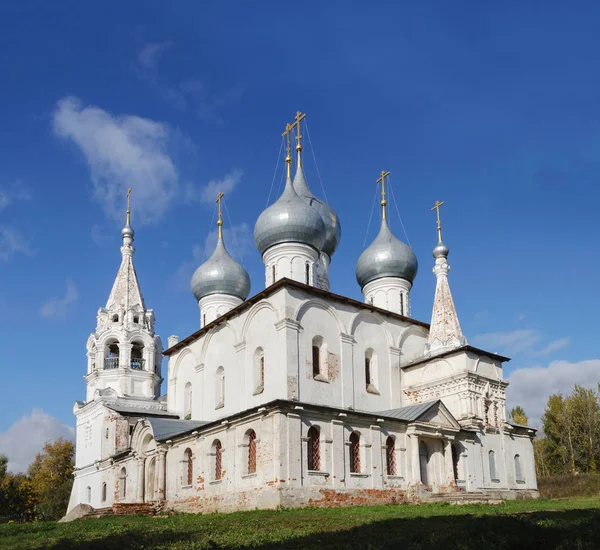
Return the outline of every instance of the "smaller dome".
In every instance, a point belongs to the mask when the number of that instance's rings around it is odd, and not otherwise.
[[[279,199],[261,213],[254,228],[254,241],[261,255],[269,248],[277,244],[295,242],[309,245],[321,252],[325,239],[326,229],[321,216],[316,210],[307,205],[294,189],[290,178],[288,176],[284,190]]]
[[[440,240],[434,248],[432,253],[434,258],[445,257],[447,258],[449,251],[448,247],[441,241]]]
[[[301,198],[310,206],[320,214],[325,226],[326,231],[325,240],[322,250],[325,253],[331,258],[338,246],[341,239],[341,227],[339,219],[336,213],[329,205],[313,195],[306,181],[303,169],[300,167],[296,172],[293,182],[294,189]]]
[[[385,219],[383,219],[379,233],[371,245],[365,249],[359,258],[356,267],[356,277],[361,289],[370,282],[383,277],[397,277],[413,282],[418,269],[417,259],[412,249],[393,235]]]
[[[132,239],[133,239],[134,235],[134,231],[132,227],[128,224],[122,229],[122,237],[128,237]]]
[[[250,278],[245,269],[232,258],[226,249],[222,238],[218,238],[215,250],[209,259],[197,268],[191,279],[191,288],[196,300],[212,294],[223,294],[235,296],[242,300],[246,299],[250,291]]]

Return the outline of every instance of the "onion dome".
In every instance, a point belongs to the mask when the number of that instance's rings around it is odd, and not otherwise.
[[[130,224],[129,223],[122,229],[121,233],[123,238],[127,237],[133,240],[134,236],[134,231]]]
[[[379,233],[371,245],[365,249],[359,258],[356,267],[356,278],[361,288],[374,280],[385,277],[394,277],[404,279],[412,283],[415,278],[418,268],[417,258],[412,249],[393,235],[384,217]]]
[[[434,258],[436,259],[441,257],[446,258],[448,257],[449,251],[448,247],[440,240],[436,245],[433,250],[432,253]]]
[[[336,213],[329,205],[313,195],[306,181],[301,163],[296,172],[293,182],[293,186],[296,192],[309,206],[317,211],[323,220],[325,227],[325,242],[321,250],[331,258],[338,246],[341,238],[341,227],[339,219]]]
[[[288,162],[288,174],[284,190],[278,200],[261,213],[254,228],[254,241],[261,255],[272,246],[283,243],[299,243],[308,245],[321,252],[325,241],[326,229],[322,217],[315,209],[310,207],[297,193],[294,189],[289,170]]]
[[[222,294],[236,296],[242,300],[246,299],[250,291],[250,279],[246,270],[231,257],[225,247],[222,235],[221,226],[219,226],[219,235],[214,252],[208,260],[197,268],[191,279],[191,288],[196,300],[214,294]]]

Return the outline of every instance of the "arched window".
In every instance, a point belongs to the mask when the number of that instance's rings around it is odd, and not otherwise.
[[[193,455],[191,449],[187,448],[184,452],[184,467],[183,478],[185,481],[185,485],[190,486],[193,484]]]
[[[86,489],[86,500],[89,505],[91,502],[91,495],[92,491],[90,486],[89,485]]]
[[[187,420],[191,419],[192,413],[192,386],[191,382],[187,382],[185,386],[184,395],[184,418]]]
[[[319,376],[324,377],[325,372],[324,363],[323,359],[325,354],[324,349],[323,341],[322,337],[318,336],[313,338],[312,343],[312,369],[313,379]]]
[[[221,365],[216,372],[216,393],[215,400],[217,404],[215,408],[220,408],[224,407],[225,401],[225,376],[224,369]]]
[[[310,283],[310,267],[308,261],[305,265],[305,282],[308,286]]]
[[[365,361],[364,365],[365,371],[365,378],[366,390],[370,393],[379,394],[378,390],[376,389],[377,385],[377,356],[373,349],[368,348],[365,352]]]
[[[254,395],[260,394],[264,390],[265,376],[265,362],[264,351],[262,347],[258,347],[254,354],[254,374],[256,387],[255,388]]]
[[[133,317],[133,323],[135,324],[139,324],[139,315],[138,317],[137,315]]]
[[[107,344],[106,348],[104,364],[104,369],[115,369],[119,367],[119,345],[117,341],[112,341]]]
[[[131,357],[130,368],[136,370],[143,370],[144,366],[143,352],[144,346],[140,343],[134,342],[132,346],[131,353]]]
[[[114,314],[112,318],[113,323],[114,322],[118,322],[119,321],[119,317],[118,314]]]
[[[126,498],[127,490],[127,474],[126,469],[127,468],[123,467],[120,472],[119,483],[119,492],[120,498],[124,499]]]
[[[393,436],[389,436],[386,441],[386,468],[388,476],[393,476],[397,475],[396,462],[395,439]]]
[[[353,432],[350,436],[349,440],[350,444],[349,448],[350,470],[351,473],[361,473],[360,447],[360,436],[357,432]]]
[[[524,477],[522,473],[520,457],[517,453],[514,457],[515,477],[517,482],[522,482],[524,481]]]
[[[101,498],[102,502],[105,502],[107,498],[107,485],[105,481],[103,484],[102,482],[101,493]]]
[[[272,283],[275,283],[276,277],[276,266],[274,265],[272,265]]]
[[[257,456],[256,439],[256,434],[254,430],[249,430],[246,434],[248,447],[247,468],[247,473],[250,474],[256,473]]]
[[[214,466],[214,479],[219,481],[222,477],[222,446],[220,440],[216,440],[213,444]]]
[[[497,474],[496,467],[495,454],[493,450],[489,451],[489,461],[490,477],[492,481],[497,481]]]
[[[308,431],[308,470],[315,471],[320,471],[321,469],[320,460],[321,462],[320,449],[320,434],[319,430],[316,426],[312,426]]]

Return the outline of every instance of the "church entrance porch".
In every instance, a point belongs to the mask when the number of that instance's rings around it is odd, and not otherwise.
[[[412,464],[411,473],[411,485],[420,485],[427,491],[433,493],[445,492],[456,487],[455,472],[455,465],[453,461],[451,442],[450,436],[453,440],[455,435],[432,434],[419,430],[421,434],[413,433],[409,435],[409,439],[411,447],[411,460]],[[416,432],[417,430],[409,428],[408,435],[410,431]]]

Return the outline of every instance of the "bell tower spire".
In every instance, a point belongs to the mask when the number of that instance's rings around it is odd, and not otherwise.
[[[436,276],[436,288],[427,348],[430,353],[437,351],[459,347],[466,344],[466,340],[462,332],[448,282],[448,274],[450,267],[447,262],[449,250],[442,240],[440,209],[444,202],[437,201],[431,210],[436,210],[438,242],[433,250],[433,255],[435,259],[435,264],[433,271]]]
[[[135,250],[133,246],[134,231],[131,225],[131,189],[127,190],[126,224],[122,230],[121,263],[107,302],[105,307],[99,309],[97,316],[97,327],[88,340],[88,373],[86,377],[87,387],[87,402],[103,395],[110,388],[115,396],[124,399],[156,399],[160,392],[162,344],[159,336],[154,333],[154,312],[146,307],[140,287],[133,261]]]

